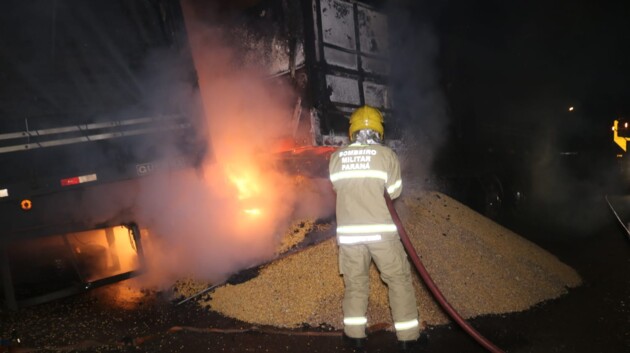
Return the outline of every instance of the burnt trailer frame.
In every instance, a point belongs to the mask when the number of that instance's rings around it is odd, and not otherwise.
[[[238,11],[234,22],[230,22],[224,33],[239,51],[239,59],[260,69],[271,78],[289,81],[301,99],[297,101],[292,127],[294,139],[298,130],[297,146],[339,146],[348,143],[348,118],[355,109],[366,104],[377,108],[383,112],[390,142],[400,139],[389,80],[391,73],[389,59],[390,45],[388,17],[380,1],[330,0],[260,0],[245,4],[238,2],[233,7]]]
[[[310,119],[314,145],[327,145],[338,146],[348,143],[347,129],[349,116],[357,108],[366,104],[376,107],[383,113],[388,130],[388,143],[398,144],[400,137],[398,132],[393,100],[393,92],[389,86],[389,32],[386,14],[371,1],[327,0],[302,0],[302,7],[304,22],[304,48],[307,71],[310,77],[309,85],[312,108]]]
[[[13,33],[0,42],[0,65],[5,66],[9,77],[0,81],[0,92],[11,98],[0,99],[0,209],[0,267],[2,304],[11,309],[37,304],[136,276],[146,270],[139,226],[126,209],[101,217],[94,217],[95,209],[102,208],[98,200],[121,190],[135,190],[148,176],[197,166],[208,154],[204,140],[200,104],[193,99],[182,106],[163,103],[170,97],[151,90],[157,85],[172,82],[175,89],[183,87],[193,93],[199,89],[179,0],[136,0],[125,2],[63,0],[52,3],[45,1],[24,2],[16,1],[5,5],[17,11],[8,11],[3,33]],[[91,281],[84,278],[63,288],[25,298],[16,297],[14,268],[9,251],[15,242],[61,236],[71,253],[66,234],[107,229],[121,225],[128,229],[138,258],[138,268]],[[162,76],[167,64],[173,75]],[[169,144],[168,153],[159,147]],[[77,265],[69,253],[73,268]],[[162,55],[169,60],[160,62]]]
[[[390,86],[389,39],[388,17],[382,1],[327,0],[260,0],[252,2],[237,2],[225,6],[231,21],[223,33],[229,43],[235,43],[241,61],[254,67],[279,85],[290,85],[295,93],[293,114],[284,139],[272,150],[280,168],[288,172],[316,178],[327,178],[327,159],[336,148],[349,143],[348,130],[348,121],[351,114],[356,108],[366,104],[376,107],[383,112],[387,136],[385,143],[399,151],[404,149],[399,120],[394,107],[393,90]]]

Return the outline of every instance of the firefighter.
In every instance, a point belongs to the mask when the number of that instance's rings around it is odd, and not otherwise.
[[[345,289],[343,305],[344,339],[356,348],[362,348],[366,342],[367,311],[369,291],[369,268],[373,259],[383,280],[388,286],[390,306],[400,350],[408,350],[426,342],[426,334],[420,334],[418,313],[409,262],[386,204],[384,194],[386,190],[393,200],[401,194],[402,182],[399,161],[393,150],[381,144],[384,133],[382,113],[377,109],[367,105],[359,108],[351,115],[349,131],[351,144],[336,151],[331,157],[329,164],[330,179],[336,192],[337,241],[339,248],[339,268],[344,280]]]

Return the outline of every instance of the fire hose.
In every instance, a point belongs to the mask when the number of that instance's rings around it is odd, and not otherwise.
[[[397,227],[401,241],[415,268],[434,297],[447,314],[467,333],[476,341],[490,352],[497,353],[505,353],[499,348],[483,336],[465,321],[453,307],[449,303],[433,281],[430,275],[420,260],[410,240],[394,206],[389,194],[384,192],[386,203],[393,220]]]

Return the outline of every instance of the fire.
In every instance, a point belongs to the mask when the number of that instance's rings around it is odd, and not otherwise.
[[[262,213],[261,209],[255,208],[253,209],[245,209],[243,210],[246,214],[254,216],[260,216]]]
[[[261,190],[260,185],[256,182],[258,173],[255,172],[252,167],[242,166],[236,167],[232,165],[228,165],[226,168],[226,174],[235,187],[237,188],[238,194],[237,196],[239,200],[243,200],[255,197],[261,194]]]
[[[237,189],[237,198],[243,205],[243,212],[248,215],[255,217],[262,215],[262,209],[255,204],[256,200],[260,200],[263,195],[263,186],[262,188],[263,179],[255,166],[250,164],[242,164],[238,166],[230,165],[226,166],[226,174],[228,178]]]

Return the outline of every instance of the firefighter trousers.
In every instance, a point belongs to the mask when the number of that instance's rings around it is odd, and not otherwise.
[[[354,338],[361,338],[366,337],[367,313],[369,290],[369,268],[373,259],[380,273],[381,278],[388,286],[389,303],[396,330],[397,340],[415,340],[420,336],[417,304],[411,276],[410,267],[405,251],[400,240],[391,241],[378,242],[366,244],[339,245],[339,267],[344,280],[345,288],[343,303],[344,331],[347,336]]]

